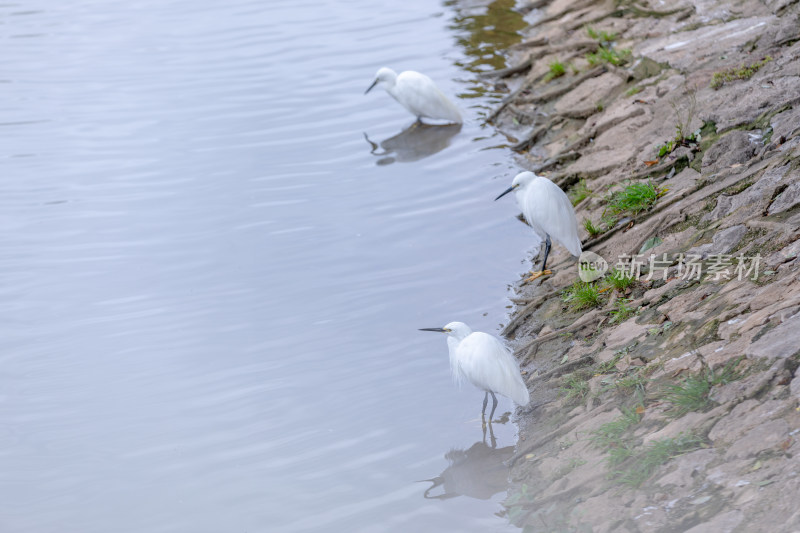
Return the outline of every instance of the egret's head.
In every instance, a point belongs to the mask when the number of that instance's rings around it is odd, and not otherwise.
[[[397,76],[393,70],[386,67],[381,67],[377,72],[375,78],[373,82],[370,86],[365,92],[365,95],[377,85],[379,84],[385,88],[389,88],[395,83]]]
[[[425,331],[442,332],[458,339],[462,339],[472,333],[472,330],[465,324],[461,322],[450,322],[442,328],[423,328],[419,331]]]
[[[495,201],[499,199],[512,191],[519,190],[523,189],[537,177],[533,172],[525,171],[516,175],[512,182],[512,185],[497,197]]]

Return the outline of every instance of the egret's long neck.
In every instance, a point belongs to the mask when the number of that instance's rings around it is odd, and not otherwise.
[[[525,218],[528,223],[531,224],[531,220],[528,219],[526,204],[526,185],[522,185],[524,186],[517,187],[514,192],[516,201],[518,206],[522,211]]]
[[[522,201],[523,198],[526,191],[526,185],[522,185],[517,187],[514,191],[514,194],[516,199],[518,203]]]
[[[456,338],[452,336],[448,336],[447,339],[448,348],[452,359],[453,354],[458,347],[461,341],[460,339],[456,339]]]
[[[383,82],[384,88],[387,92],[394,96],[394,91],[396,87],[396,83],[397,75],[392,72],[392,75]]]
[[[454,331],[447,335],[447,346],[450,350],[451,357],[458,346],[472,331]]]
[[[464,326],[463,326],[448,333],[447,339],[449,351],[449,359],[452,373],[455,380],[460,383],[464,380],[464,375],[460,368],[458,352],[461,342],[465,339],[472,333],[470,329]]]
[[[457,358],[456,356],[458,347],[461,341],[452,336],[448,336],[447,341],[449,352],[449,360],[451,372],[453,378],[455,382],[460,383],[462,379],[461,373],[458,368]]]

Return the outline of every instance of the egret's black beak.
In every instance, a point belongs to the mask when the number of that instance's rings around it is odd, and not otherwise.
[[[513,191],[515,187],[513,186],[510,187],[494,199],[496,200],[494,201],[498,200],[507,194]]]
[[[448,331],[443,328],[421,328],[420,331],[442,332],[445,332]]]
[[[366,94],[370,92],[370,90],[371,90],[375,87],[378,82],[377,78],[369,87],[365,92],[364,94]]]

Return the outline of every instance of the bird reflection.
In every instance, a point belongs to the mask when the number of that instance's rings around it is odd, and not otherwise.
[[[364,132],[365,138],[372,148],[371,153],[380,158],[377,162],[378,165],[386,165],[396,162],[411,162],[419,160],[437,153],[449,146],[451,140],[461,129],[461,124],[441,125],[428,125],[420,122],[416,122],[396,135],[378,143],[373,142]]]
[[[509,446],[497,449],[491,422],[487,424],[490,436],[491,446],[486,444],[486,427],[484,427],[484,436],[483,441],[477,442],[467,449],[453,449],[446,453],[445,457],[450,465],[439,475],[432,479],[424,480],[433,483],[424,493],[425,499],[448,499],[463,495],[476,499],[487,500],[496,494],[505,491],[507,487],[508,469],[505,462],[512,457],[514,446]],[[439,487],[443,488],[441,494],[430,494]]]

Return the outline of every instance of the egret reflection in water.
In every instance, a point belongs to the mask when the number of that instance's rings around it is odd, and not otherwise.
[[[386,165],[396,162],[410,162],[417,161],[435,154],[450,146],[451,139],[461,131],[461,124],[443,125],[430,125],[416,122],[396,135],[376,143],[369,139],[365,132],[364,137],[371,146],[371,153],[380,158],[377,162],[378,165]]]
[[[505,463],[513,456],[514,446],[508,446],[497,449],[491,422],[488,424],[491,440],[491,445],[487,445],[485,428],[483,440],[475,443],[468,449],[452,449],[444,455],[450,465],[440,474],[432,479],[424,480],[433,483],[424,493],[425,499],[447,499],[463,496],[483,500],[489,500],[493,495],[506,491],[507,487],[509,467]],[[438,494],[430,494],[436,489],[441,487],[442,492]]]

